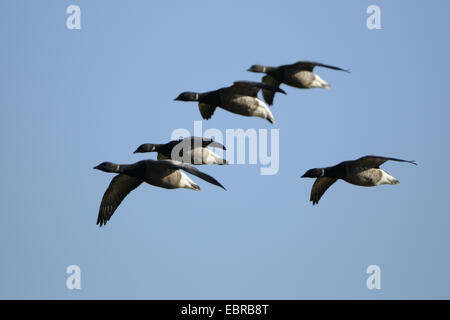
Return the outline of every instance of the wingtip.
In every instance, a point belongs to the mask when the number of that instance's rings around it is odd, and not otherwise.
[[[107,218],[100,216],[102,215],[99,215],[97,221],[97,223],[96,224],[100,226],[98,227],[106,226],[108,219],[105,219]]]
[[[217,184],[215,184],[219,187],[220,187],[226,191],[228,190],[221,184],[221,183],[217,181]]]

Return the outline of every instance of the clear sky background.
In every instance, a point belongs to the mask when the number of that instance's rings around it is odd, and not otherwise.
[[[450,145],[449,60],[449,1],[126,1],[9,1],[0,1],[0,133],[2,175],[0,181],[0,298],[56,298],[60,299],[123,298],[169,299],[450,298],[450,217],[448,195]],[[217,109],[212,119],[203,122],[203,129],[251,128],[280,129],[280,169],[277,175],[262,176],[258,165],[202,166],[202,170],[214,176],[229,190],[225,191],[194,177],[202,191],[169,190],[143,185],[126,198],[104,229],[95,225],[101,198],[113,175],[91,169],[102,161],[130,163],[147,158],[155,158],[157,154],[133,155],[134,148],[145,142],[162,143],[168,141],[174,129],[183,128],[193,131],[194,120],[202,120],[196,104],[172,101],[182,90],[207,91],[230,85],[234,80],[259,80],[261,75],[245,72],[251,64],[281,65],[309,59],[351,69],[351,74],[320,68],[314,70],[332,86],[330,90],[300,90],[282,85],[288,95],[277,95],[272,111],[277,122],[273,125],[258,118],[242,117]],[[371,153],[418,161],[418,166],[387,161],[383,167],[402,182],[399,186],[357,187],[341,181],[332,186],[315,207],[308,201],[313,179],[299,179],[307,169],[335,164]],[[81,267],[82,290],[66,289],[66,267],[74,264]],[[81,6],[81,30],[66,29],[66,8],[73,3]],[[381,290],[366,289],[366,268],[373,263],[381,268]],[[372,4],[380,5],[382,30],[368,30],[366,8]]]

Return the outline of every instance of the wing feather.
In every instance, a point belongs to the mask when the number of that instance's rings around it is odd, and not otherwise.
[[[210,119],[214,112],[216,108],[216,106],[214,106],[204,103],[200,102],[199,105],[199,110],[204,120],[205,119]]]
[[[337,67],[317,62],[309,61],[300,61],[293,64],[289,65],[288,66],[296,69],[308,71],[312,72],[315,67],[318,66],[327,68],[335,70],[343,71],[349,73],[350,73],[350,71],[346,69],[344,69]]]
[[[386,162],[390,160],[392,161],[403,162],[411,163],[415,165],[417,165],[418,164],[414,161],[405,160],[396,158],[385,157],[381,156],[368,155],[360,158],[354,161],[353,165],[363,167],[372,168],[376,168],[380,166]]]
[[[191,136],[193,137],[188,137],[181,140],[182,142],[186,141],[191,143],[191,148],[192,148],[198,145],[199,146],[206,147],[219,148],[225,150],[226,150],[225,146],[221,143],[217,142],[210,138],[199,137]]]
[[[173,160],[162,160],[157,162],[161,165],[165,165],[171,168],[184,170],[185,171],[198,177],[210,183],[220,187],[226,190],[224,186],[217,181],[216,179],[209,175],[199,170],[194,167],[182,162]]]
[[[275,94],[276,93],[272,90],[262,89],[262,94],[264,99],[268,105],[272,105]],[[280,81],[279,81],[275,78],[269,75],[267,75],[262,78],[262,82],[265,84],[278,88],[280,84]]]
[[[104,194],[100,205],[97,223],[100,227],[106,224],[122,201],[130,192],[138,187],[143,181],[140,179],[129,176],[123,174],[119,174],[114,177],[111,182]]]
[[[323,177],[319,177],[321,178],[317,178],[311,190],[310,201],[312,201],[313,205],[318,204],[319,201],[323,195],[330,186],[338,180],[335,178]]]
[[[279,92],[285,94],[286,94],[286,92],[278,87],[259,82],[247,81],[236,81],[230,88],[230,90],[234,93],[244,95],[252,96],[256,97],[260,89],[263,89],[274,92]]]

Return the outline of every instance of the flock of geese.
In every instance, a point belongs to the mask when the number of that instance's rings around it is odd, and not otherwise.
[[[100,205],[97,223],[100,227],[106,224],[122,201],[129,193],[144,182],[154,186],[168,189],[185,188],[195,190],[201,189],[185,172],[189,173],[219,187],[226,189],[216,179],[188,164],[195,164],[199,165],[212,164],[223,165],[228,163],[207,147],[226,150],[225,146],[211,139],[200,137],[188,137],[183,139],[174,140],[164,144],[154,144],[148,143],[140,145],[133,153],[157,152],[157,160],[144,160],[131,164],[117,164],[110,162],[104,162],[93,168],[103,171],[117,174],[112,180],[104,194]],[[276,121],[268,106],[273,104],[275,93],[287,94],[284,90],[280,89],[281,84],[301,89],[322,88],[329,88],[329,84],[319,76],[313,72],[315,67],[322,67],[347,72],[348,70],[320,63],[307,61],[301,61],[293,64],[274,67],[258,65],[251,66],[247,71],[265,74],[261,82],[245,81],[235,81],[233,85],[204,93],[192,92],[183,92],[174,100],[179,101],[191,101],[198,102],[199,110],[203,119],[210,119],[217,107],[239,115],[259,117],[272,123]],[[339,179],[358,186],[376,186],[384,184],[396,185],[401,182],[379,167],[388,160],[416,164],[414,161],[378,156],[365,156],[355,160],[342,162],[334,166],[321,168],[314,168],[307,171],[301,178],[316,178],[311,191],[310,200],[313,204],[317,204],[322,196],[331,185]],[[258,98],[258,94],[261,89],[264,101]]]

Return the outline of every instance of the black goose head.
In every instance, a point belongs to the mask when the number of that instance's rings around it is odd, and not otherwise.
[[[106,172],[118,172],[119,168],[119,165],[111,162],[104,162],[102,163],[97,166],[93,168],[99,170]]]
[[[199,101],[199,94],[195,92],[182,92],[178,97],[173,100],[177,101]]]
[[[153,152],[157,151],[157,145],[148,143],[147,143],[139,146],[133,153],[140,153]]]
[[[309,170],[300,178],[318,178],[323,176],[324,174],[324,169],[316,168],[314,168]]]
[[[261,73],[265,73],[266,69],[266,67],[258,64],[254,64],[256,65],[252,65],[248,70],[247,68],[247,71],[252,72]]]

